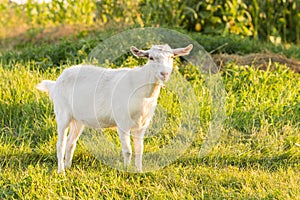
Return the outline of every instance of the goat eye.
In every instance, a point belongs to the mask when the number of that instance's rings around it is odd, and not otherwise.
[[[153,61],[155,59],[152,57],[152,56],[148,58]]]

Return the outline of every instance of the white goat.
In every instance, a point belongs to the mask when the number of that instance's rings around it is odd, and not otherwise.
[[[142,58],[148,58],[148,62],[142,67],[114,69],[109,69],[88,65],[73,66],[63,71],[56,81],[44,80],[36,86],[38,90],[48,92],[54,104],[54,111],[56,116],[58,136],[57,148],[58,168],[58,173],[63,172],[65,167],[70,167],[77,141],[84,128],[84,125],[95,128],[104,128],[117,126],[118,135],[121,142],[125,166],[129,166],[131,159],[132,151],[130,143],[130,131],[133,136],[135,155],[135,165],[138,170],[142,172],[143,137],[146,129],[149,124],[154,112],[162,83],[168,81],[170,75],[173,67],[173,58],[177,56],[188,55],[193,47],[191,44],[184,48],[171,49],[168,45],[154,45],[148,50],[140,50],[132,46],[130,51],[136,56]],[[67,137],[68,127],[71,129]],[[65,155],[65,164],[64,161],[64,153]]]

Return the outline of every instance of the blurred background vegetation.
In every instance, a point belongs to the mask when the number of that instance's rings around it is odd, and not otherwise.
[[[53,0],[48,3],[38,3],[34,0],[29,0],[24,4],[19,4],[9,0],[2,0],[0,7],[0,38],[3,39],[16,36],[20,33],[26,32],[29,36],[34,36],[41,30],[50,27],[54,27],[60,25],[69,25],[90,27],[95,26],[105,27],[110,26],[120,26],[125,28],[138,27],[165,27],[185,29],[192,32],[200,32],[204,34],[223,35],[235,34],[245,37],[249,37],[278,44],[281,43],[289,43],[300,44],[300,2],[297,0],[191,0],[135,0],[131,1],[125,0]]]

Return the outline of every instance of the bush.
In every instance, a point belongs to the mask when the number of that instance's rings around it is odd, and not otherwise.
[[[116,23],[126,27],[162,26],[176,28],[184,28],[190,31],[195,31],[207,34],[220,35],[234,34],[248,37],[252,37],[275,43],[287,42],[300,43],[300,2],[289,0],[268,0],[260,1],[256,0],[252,1],[246,0],[207,0],[203,1],[193,0],[138,0],[134,1],[118,0],[103,0],[99,1],[93,0],[65,0],[67,1],[54,0],[50,3],[37,3],[33,0],[29,0],[26,4],[20,5],[4,0],[4,3],[0,5],[0,28],[7,31],[0,31],[0,37],[6,37],[8,30],[15,30],[41,27],[54,26],[61,24],[79,24],[90,25],[95,24],[105,25],[108,23]]]

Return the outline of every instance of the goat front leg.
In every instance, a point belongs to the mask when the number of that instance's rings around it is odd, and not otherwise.
[[[139,172],[142,172],[142,158],[144,146],[143,143],[145,130],[147,129],[143,128],[139,128],[137,129],[133,129],[132,132],[133,139],[134,143],[135,155],[135,166]]]
[[[118,132],[119,138],[121,142],[122,148],[122,152],[124,160],[124,166],[127,167],[130,165],[132,154],[132,149],[130,143],[130,130],[124,130],[119,127],[118,128]]]

